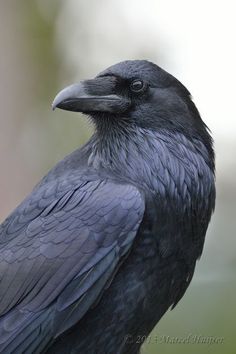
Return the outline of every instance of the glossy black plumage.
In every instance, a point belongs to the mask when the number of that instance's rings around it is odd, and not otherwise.
[[[201,255],[206,231],[215,202],[214,167],[214,156],[211,138],[192,101],[188,91],[179,81],[155,65],[146,61],[126,61],[109,68],[97,77],[66,89],[55,98],[54,107],[88,113],[95,124],[96,131],[87,144],[67,157],[51,170],[33,191],[0,226],[0,268],[1,272],[0,293],[0,353],[138,353],[141,344],[135,337],[147,335],[169,307],[176,305],[191,281],[196,261]],[[132,91],[133,80],[142,80],[143,86],[138,92]]]

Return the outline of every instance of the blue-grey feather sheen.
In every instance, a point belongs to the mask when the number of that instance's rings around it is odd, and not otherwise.
[[[93,169],[99,171],[105,170],[110,172],[111,176],[118,176],[129,183],[132,182],[137,185],[144,191],[152,192],[154,196],[164,198],[168,197],[178,204],[178,207],[186,209],[192,205],[197,205],[200,209],[207,206],[208,197],[212,194],[212,203],[215,195],[214,178],[214,174],[211,168],[211,163],[207,149],[203,143],[197,138],[190,140],[183,133],[177,132],[172,132],[168,130],[152,131],[147,129],[135,127],[135,129],[129,126],[126,130],[114,130],[109,134],[105,133],[103,138],[97,138],[96,134],[92,137],[89,143],[85,145],[84,150],[91,149],[88,161],[89,166]]]

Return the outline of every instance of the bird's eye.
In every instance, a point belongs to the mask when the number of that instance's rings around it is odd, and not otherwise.
[[[139,92],[143,90],[144,86],[144,84],[142,80],[137,79],[133,81],[132,80],[130,87],[130,89],[134,92]]]

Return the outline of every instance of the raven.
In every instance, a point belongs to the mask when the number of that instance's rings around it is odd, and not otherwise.
[[[214,153],[212,139],[194,104],[188,91],[177,79],[153,63],[143,60],[129,60],[111,66],[93,79],[69,86],[57,94],[52,107],[77,112],[82,112],[89,116],[95,127],[95,133],[84,146],[72,153],[54,167],[0,226],[0,353],[43,353],[134,354],[139,352],[143,340],[168,309],[174,307],[183,296],[192,278],[197,259],[201,256],[206,232],[215,203]]]

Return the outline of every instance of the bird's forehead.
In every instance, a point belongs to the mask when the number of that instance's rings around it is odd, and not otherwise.
[[[127,60],[114,65],[101,72],[97,77],[103,77],[101,76],[111,75],[118,76],[125,79],[139,78],[146,81],[151,85],[155,87],[166,87],[173,83],[174,80],[176,80],[173,76],[168,73],[155,64],[146,60]]]
[[[157,74],[158,76],[158,71],[161,70],[158,66],[150,62],[143,60],[127,60],[114,65],[101,72],[98,76],[109,75],[116,75],[125,78],[130,78],[137,77],[149,79],[154,78]]]

